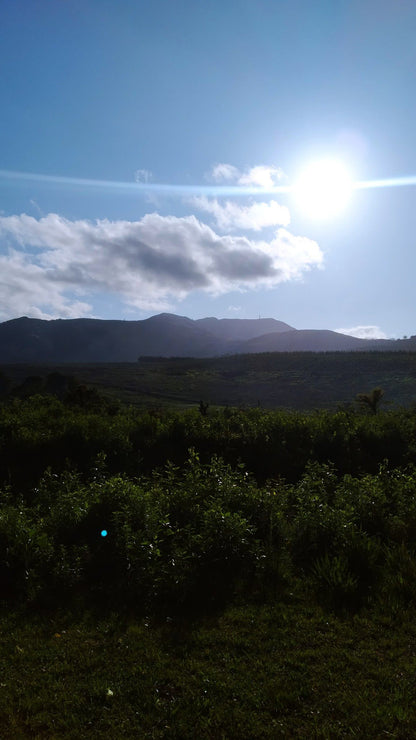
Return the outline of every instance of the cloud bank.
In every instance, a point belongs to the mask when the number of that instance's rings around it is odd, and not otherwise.
[[[39,219],[25,214],[0,217],[0,234],[3,251],[0,255],[0,320],[25,314],[47,318],[59,316],[67,318],[91,314],[91,304],[94,294],[103,293],[115,295],[128,306],[146,310],[165,310],[171,300],[181,300],[193,291],[200,290],[216,295],[232,291],[274,287],[285,281],[300,279],[307,270],[322,265],[323,255],[317,243],[308,238],[295,236],[283,228],[278,228],[273,238],[253,240],[241,235],[221,235],[192,215],[184,217],[163,216],[153,212],[136,221],[82,220],[72,221],[51,213]],[[257,230],[265,225],[287,224],[286,210],[273,201],[267,205],[258,203],[236,211],[231,206],[207,205],[218,222],[231,229],[245,223],[245,229]]]

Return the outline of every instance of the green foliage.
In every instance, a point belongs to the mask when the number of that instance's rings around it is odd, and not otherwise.
[[[250,510],[249,501],[255,497],[256,487],[244,473],[235,473],[220,460],[214,458],[209,466],[203,466],[192,451],[183,472],[170,465],[149,479],[134,481],[121,477],[106,477],[102,469],[95,467],[92,482],[83,485],[78,474],[68,472],[58,475],[48,471],[34,492],[32,505],[20,511],[10,503],[3,510],[3,549],[14,557],[7,566],[16,586],[15,591],[3,595],[32,599],[52,592],[59,596],[87,592],[92,599],[107,604],[124,602],[140,609],[199,610],[216,606],[231,598],[239,586],[255,569],[258,557],[255,528],[243,514]],[[43,582],[39,592],[21,587],[23,573]],[[38,548],[43,546],[42,561],[37,562]],[[109,533],[104,539],[100,534],[104,528]],[[43,567],[44,563],[52,564],[47,572]]]
[[[413,638],[416,600],[416,415],[411,410],[358,414],[350,408],[309,414],[210,407],[209,417],[195,409],[184,412],[126,409],[112,415],[103,407],[65,403],[57,398],[35,395],[27,399],[15,398],[0,407],[0,605],[5,616],[2,695],[0,722],[10,737],[40,735],[84,736],[97,721],[106,736],[156,736],[245,737],[369,735],[388,733],[413,737],[416,725],[413,707],[415,661],[408,646]],[[78,605],[92,611],[102,621],[92,635],[80,625],[68,639],[66,624],[50,627]],[[45,614],[41,639],[26,617],[31,614]],[[10,614],[20,608],[28,632],[17,632]],[[133,621],[125,636],[114,639],[124,615]],[[64,674],[72,690],[55,698]],[[104,656],[100,656],[100,630],[108,636]],[[162,638],[156,647],[152,640],[158,629]],[[409,618],[402,632],[399,620]]]
[[[201,400],[200,399],[199,406],[199,412],[202,414],[200,415],[206,416],[208,412],[209,404]]]
[[[357,401],[362,407],[370,409],[373,414],[377,414],[378,408],[385,391],[380,388],[374,388],[371,392],[367,394],[361,393],[357,395]]]
[[[210,412],[215,406],[252,407],[259,405],[267,409],[292,409],[301,410],[348,408],[363,389],[383,388],[390,408],[402,406],[410,409],[416,397],[416,351],[361,352],[285,352],[227,356],[212,358],[156,358],[142,357],[137,363],[110,363],[63,365],[55,367],[35,365],[8,365],[1,368],[10,381],[7,391],[11,393],[30,376],[40,376],[45,384],[42,393],[52,393],[63,399],[62,383],[57,385],[47,379],[53,372],[66,379],[68,385],[83,385],[137,407],[197,408],[199,399],[210,404]]]
[[[329,606],[336,609],[350,607],[354,604],[358,585],[358,578],[351,573],[347,558],[342,555],[336,555],[331,558],[327,552],[326,554],[316,560],[312,570],[312,574],[318,595],[323,597]]]
[[[1,505],[0,516],[0,599],[15,597],[31,600],[35,598],[44,586],[48,568],[53,560],[53,547],[43,528],[42,522],[37,523],[21,501],[14,505],[9,503]]]
[[[1,586],[4,599],[45,600],[79,597],[110,606],[122,604],[147,613],[206,612],[236,598],[279,599],[296,583],[313,583],[317,597],[334,608],[361,608],[380,603],[380,594],[386,604],[413,603],[413,545],[416,535],[416,472],[410,461],[415,457],[416,417],[410,412],[391,412],[365,416],[346,410],[310,414],[233,409],[212,410],[209,417],[194,411],[172,412],[127,410],[112,416],[106,411],[67,405],[56,398],[35,395],[29,399],[15,399],[0,407],[0,471],[4,488],[0,507]]]
[[[410,546],[402,542],[385,549],[385,566],[383,574],[383,581],[379,596],[380,605],[388,611],[396,612],[416,605],[416,561],[414,545]]]
[[[361,531],[351,530],[349,536],[337,554],[331,556],[328,551],[322,556],[316,559],[312,569],[312,583],[319,598],[332,609],[354,611],[365,605],[371,604],[375,595],[380,575],[381,549],[378,541],[368,537]]]
[[[290,482],[299,482],[309,462],[333,463],[339,474],[375,474],[384,459],[388,459],[390,467],[404,466],[416,458],[416,415],[409,411],[394,411],[368,416],[342,410],[332,413],[322,411],[310,414],[282,411],[269,412],[259,409],[210,409],[209,416],[198,413],[197,409],[184,412],[143,411],[125,409],[113,414],[108,405],[96,403],[95,395],[88,394],[91,402],[67,404],[52,396],[33,396],[27,399],[15,399],[0,406],[0,484],[10,484],[23,493],[33,488],[48,467],[59,474],[69,466],[88,476],[92,460],[101,452],[106,453],[108,474],[147,474],[170,461],[181,467],[186,462],[189,447],[195,448],[203,462],[208,462],[213,455],[221,455],[225,461],[233,466],[243,463],[261,485],[271,478],[284,478]]]
[[[391,472],[383,465],[376,476],[339,478],[333,466],[311,462],[298,484],[271,483],[260,488],[242,466],[234,470],[217,456],[204,465],[192,449],[184,468],[170,464],[150,476],[133,480],[125,476],[108,476],[105,457],[101,455],[91,469],[89,482],[83,482],[79,474],[69,470],[59,475],[48,470],[34,491],[29,505],[7,488],[2,497],[0,528],[3,567],[1,572],[2,598],[50,603],[63,598],[85,597],[94,603],[114,608],[122,604],[143,613],[200,613],[220,606],[234,598],[279,599],[296,579],[312,584],[319,599],[330,608],[355,609],[374,604],[414,603],[416,565],[412,547],[415,523],[414,508],[416,477],[413,470]]]
[[[297,486],[293,486],[288,499],[288,507],[287,514],[290,524],[291,533],[290,537],[292,554],[295,561],[302,569],[310,569],[317,558],[322,554],[334,555],[344,544],[348,529],[351,523],[348,514],[344,509],[334,506],[337,483],[337,477],[332,466],[311,463],[307,468],[306,472]]]

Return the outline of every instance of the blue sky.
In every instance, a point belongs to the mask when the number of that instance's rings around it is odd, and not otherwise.
[[[326,221],[309,217],[289,193],[272,189],[292,186],[308,162],[325,158],[342,159],[357,182],[416,175],[416,5],[413,0],[287,0],[118,0],[17,0],[0,3],[0,171],[0,320],[26,315],[46,318],[86,316],[139,319],[165,310],[194,318],[206,316],[247,318],[274,317],[299,328],[343,329],[364,336],[399,336],[416,334],[415,276],[416,272],[416,186],[357,189],[344,211]]]

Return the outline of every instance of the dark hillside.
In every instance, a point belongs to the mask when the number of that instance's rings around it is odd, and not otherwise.
[[[254,338],[244,344],[244,352],[283,352],[306,351],[319,352],[365,350],[369,348],[369,341],[327,330],[294,330],[281,333],[273,333]]]
[[[297,330],[282,322],[271,319],[248,320],[207,318],[194,321],[186,317],[165,313],[142,320],[130,321],[90,319],[69,319],[43,320],[24,317],[0,323],[0,363],[63,363],[135,362],[139,356],[180,357],[215,357],[240,353],[285,352],[291,351],[314,352],[367,350],[388,351],[416,351],[416,337],[404,340],[364,340],[327,330]]]
[[[167,314],[163,314],[141,321],[129,321],[88,319],[58,320],[47,321],[24,318],[16,319],[0,324],[0,361],[9,363],[26,362],[131,362],[136,360],[139,355],[180,356],[207,356],[220,353],[225,350],[222,342],[196,326],[194,322],[188,319]]]
[[[211,317],[197,320],[195,322],[198,326],[202,327],[213,335],[218,338],[235,341],[237,340],[244,341],[259,337],[265,334],[295,330],[286,323],[271,318],[257,319],[219,319]]]

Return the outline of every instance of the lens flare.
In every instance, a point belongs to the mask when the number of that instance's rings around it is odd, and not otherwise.
[[[353,182],[342,164],[343,174],[334,161],[329,160],[327,169],[328,181],[316,170],[314,174],[307,169],[295,185],[282,185],[266,187],[241,185],[187,185],[172,183],[164,183],[102,180],[23,172],[4,170],[0,170],[0,183],[19,184],[35,183],[46,186],[67,188],[81,192],[91,190],[121,194],[135,197],[139,194],[153,193],[181,198],[193,195],[246,197],[247,195],[260,196],[267,194],[295,194],[306,190],[313,193],[324,179],[322,187],[331,202],[335,199],[335,190],[349,196],[352,190],[416,186],[416,175],[410,175]],[[321,169],[322,162],[312,166]]]

